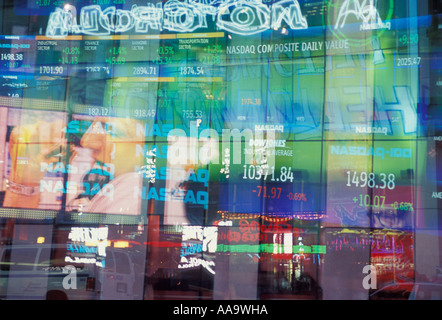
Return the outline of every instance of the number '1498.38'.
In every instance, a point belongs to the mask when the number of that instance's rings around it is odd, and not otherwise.
[[[347,171],[347,182],[346,186],[350,187],[352,186],[361,187],[376,188],[383,189],[387,188],[392,191],[395,187],[395,174],[389,174],[381,173],[377,175],[372,172],[368,173],[366,172],[362,172],[358,173],[357,171]]]

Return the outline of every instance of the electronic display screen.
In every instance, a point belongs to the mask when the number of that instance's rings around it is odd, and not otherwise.
[[[267,298],[300,280],[304,271],[323,276],[323,286],[332,286],[333,276],[340,274],[340,267],[329,262],[354,252],[362,264],[380,265],[378,285],[397,279],[398,269],[414,270],[420,250],[434,251],[437,256],[430,264],[440,271],[441,256],[438,244],[425,249],[414,242],[428,229],[440,231],[442,196],[442,103],[441,6],[435,1],[347,0],[310,1],[306,0],[71,0],[6,1],[1,5],[3,20],[0,38],[0,219],[22,219],[36,223],[53,219],[69,225],[96,224],[138,225],[143,246],[176,250],[167,267],[187,276],[198,269],[211,279],[207,284],[215,297],[228,288],[216,278],[231,271],[221,271],[235,262],[242,266],[230,276],[241,283],[241,268],[255,270],[259,275],[249,297]],[[281,264],[289,260],[291,283],[270,290],[272,263]],[[414,280],[414,272],[402,272],[404,279]],[[325,290],[324,297],[329,298],[332,292]]]

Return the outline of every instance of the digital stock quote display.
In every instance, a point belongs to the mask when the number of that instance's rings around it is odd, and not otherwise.
[[[262,274],[272,271],[269,261],[280,264],[287,259],[298,278],[305,268],[324,274],[325,284],[340,267],[320,262],[354,250],[362,254],[359,262],[377,261],[379,280],[387,283],[399,274],[411,280],[416,256],[415,236],[424,228],[440,230],[442,196],[441,145],[442,71],[440,7],[433,1],[357,0],[310,1],[306,0],[151,0],[30,0],[26,1],[4,1],[0,51],[0,218],[33,221],[60,221],[67,225],[104,224],[141,225],[149,244],[149,220],[161,227],[155,243],[174,243],[180,250],[175,268],[186,269],[204,268],[217,281],[216,255],[247,254],[250,261],[259,263]]]

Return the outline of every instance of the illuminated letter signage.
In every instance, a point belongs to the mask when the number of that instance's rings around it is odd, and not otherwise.
[[[160,2],[155,7],[152,3],[145,6],[132,6],[131,10],[117,9],[114,5],[103,9],[97,5],[84,6],[81,10],[78,24],[75,7],[71,6],[67,9],[56,8],[50,15],[46,32],[47,37],[63,37],[69,34],[104,35],[109,35],[113,32],[123,33],[134,29],[136,33],[145,33],[152,29],[160,31],[164,29],[175,32],[192,32],[201,28],[207,28],[207,16],[211,16],[218,28],[233,33],[241,35],[250,35],[262,32],[271,28],[275,30],[279,29],[284,21],[289,29],[306,29],[308,25],[297,0],[283,0],[269,6],[263,4],[261,0],[251,0],[227,1],[216,7],[208,4],[186,1],[168,0],[162,7]]]
[[[348,17],[352,15],[356,17],[357,20],[362,20],[361,30],[367,30],[385,28],[391,29],[389,23],[384,24],[381,19],[378,11],[375,4],[375,0],[363,0],[362,2],[359,0],[345,0],[339,11],[338,17],[336,22],[335,29],[342,28],[345,24]]]

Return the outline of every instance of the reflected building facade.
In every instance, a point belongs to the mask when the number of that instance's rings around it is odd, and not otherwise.
[[[307,1],[303,0],[140,1],[136,0],[3,1],[1,7],[0,78],[0,299],[165,300],[310,299],[315,300],[442,299],[442,179],[441,163],[442,7],[438,1],[354,0]]]

